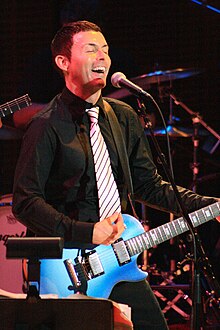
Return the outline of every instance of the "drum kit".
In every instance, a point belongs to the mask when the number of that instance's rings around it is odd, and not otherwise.
[[[165,136],[167,133],[171,138],[186,137],[192,137],[194,129],[182,128],[180,129],[173,124],[172,115],[172,103],[179,105],[194,118],[196,117],[198,122],[203,125],[206,130],[210,132],[220,141],[220,136],[205,123],[198,115],[194,113],[174,95],[172,93],[172,85],[175,80],[188,78],[202,73],[202,70],[178,68],[173,70],[157,71],[135,77],[130,80],[145,90],[149,90],[152,86],[156,86],[159,89],[163,83],[168,83],[169,87],[166,91],[167,95],[172,102],[170,102],[169,117],[169,124],[166,130],[164,128],[155,129],[154,134],[158,136]],[[22,284],[22,274],[20,261],[14,260],[6,260],[5,255],[6,250],[5,245],[7,241],[7,238],[12,236],[21,237],[25,235],[25,227],[20,224],[14,217],[11,211],[12,199],[12,195],[3,195],[0,200],[0,266],[1,280],[0,287],[5,290],[16,292],[21,292]],[[11,127],[3,125],[0,129],[0,140],[17,140],[21,139],[23,134],[21,130]],[[127,89],[121,88],[110,93],[106,96],[118,99],[124,99],[132,94]],[[28,106],[32,103],[27,95],[21,98],[24,102],[22,107]],[[0,107],[1,118],[5,116],[4,110],[8,103],[8,102]],[[196,178],[196,170],[197,161],[194,156],[194,182]],[[12,104],[16,106],[17,102],[13,99]],[[144,265],[145,269],[147,266],[145,260]],[[11,114],[14,111],[10,111]]]

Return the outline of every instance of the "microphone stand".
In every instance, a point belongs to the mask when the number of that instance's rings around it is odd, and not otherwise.
[[[196,116],[192,119],[193,123],[193,162],[191,166],[191,168],[193,172],[192,191],[196,192],[197,188],[197,178],[199,171],[199,166],[198,159],[197,154],[198,156],[199,138],[199,121]]]
[[[194,228],[184,205],[181,197],[174,180],[169,167],[166,161],[165,156],[162,152],[153,131],[151,123],[147,116],[145,105],[144,101],[150,97],[157,109],[161,112],[159,107],[154,99],[149,93],[144,94],[143,91],[139,96],[141,99],[143,105],[139,111],[144,120],[146,128],[148,128],[154,145],[158,155],[160,161],[162,165],[166,175],[171,184],[176,197],[179,208],[183,217],[187,223],[189,229],[192,236],[193,253],[193,257],[191,258],[192,264],[192,299],[193,303],[192,308],[191,329],[196,330],[201,330],[200,318],[202,309],[201,296],[201,281],[200,266],[199,261],[202,260],[205,265],[206,270],[205,274],[206,278],[210,283],[217,291],[220,298],[220,287],[213,274],[211,266],[208,261],[203,248],[196,228]],[[173,94],[171,97],[174,98]],[[211,273],[211,277],[209,276]]]

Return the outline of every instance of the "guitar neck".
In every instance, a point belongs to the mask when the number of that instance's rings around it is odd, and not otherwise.
[[[125,243],[129,252],[131,256],[138,254],[152,247],[160,244],[189,230],[187,222],[182,217],[175,220],[160,226],[156,228],[127,240],[126,239]],[[189,215],[191,221],[194,227],[196,227],[211,220],[220,215],[220,201],[213,204],[203,208],[190,214]]]
[[[0,105],[0,118],[5,117],[8,115],[20,110],[23,108],[24,108],[31,105],[31,101],[29,96],[26,94],[9,102],[3,103],[5,104]]]

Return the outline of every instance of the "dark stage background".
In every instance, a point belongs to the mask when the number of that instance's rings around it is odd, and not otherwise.
[[[127,1],[123,0],[99,1],[98,9],[94,12],[94,6],[98,1],[82,1],[77,10],[82,11],[81,19],[92,19],[102,27],[107,40],[110,45],[113,64],[111,72],[122,71],[130,78],[160,70],[175,70],[179,68],[198,70],[199,74],[182,79],[176,79],[172,81],[173,93],[179,98],[194,112],[199,112],[207,124],[219,133],[220,122],[219,107],[219,24],[220,14],[187,0],[145,0]],[[58,92],[58,88],[50,77],[55,74],[47,71],[45,63],[49,61],[47,55],[48,46],[55,32],[60,25],[59,14],[61,9],[65,5],[65,1],[28,1],[2,0],[0,17],[1,59],[0,73],[1,81],[1,89],[0,98],[1,104],[11,100],[25,93],[29,93],[33,101],[40,102],[47,102]],[[210,151],[216,141],[206,130],[202,129],[198,151],[199,172],[197,186],[197,191],[203,194],[219,196],[220,170],[220,146],[211,155]],[[191,136],[184,138],[177,138],[171,137],[171,143],[174,171],[176,183],[191,188],[192,180],[193,145]],[[20,145],[20,139],[8,140],[0,139],[1,149],[0,194],[12,193],[13,174]],[[219,238],[220,228],[216,223],[212,222],[202,226],[201,235],[208,253],[219,277],[217,262],[219,251],[216,246]],[[159,103],[167,124],[171,107],[169,97],[162,95],[158,84],[151,84],[148,89]],[[162,247],[152,252],[152,263],[157,263],[157,268],[167,271],[169,267],[169,251],[169,245],[163,243]],[[179,125],[192,133],[192,117],[182,108],[173,104],[173,114],[180,119]],[[147,214],[151,227],[157,226],[165,220],[169,221],[169,215],[147,209]],[[167,154],[165,136],[158,136],[159,142],[165,154]],[[159,115],[155,112],[156,126],[161,126]],[[3,122],[8,125],[14,125],[10,116]],[[114,90],[110,85],[103,93],[107,95]],[[207,1],[211,5],[218,7],[219,1]],[[136,102],[131,98],[126,98],[126,102]],[[178,246],[176,258],[180,258]],[[91,9],[87,8],[86,4],[91,4]],[[151,148],[156,159],[154,148]],[[163,174],[162,170],[159,165],[159,171]],[[167,86],[167,82],[161,85]]]

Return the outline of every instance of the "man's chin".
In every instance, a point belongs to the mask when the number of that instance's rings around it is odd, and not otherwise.
[[[98,91],[99,89],[103,89],[106,85],[106,79],[104,78],[105,79],[101,78],[97,78],[92,81],[91,86],[94,90]]]
[[[106,78],[102,78],[100,77],[95,79],[94,78],[94,83],[100,86],[102,86],[102,88],[106,86]]]

